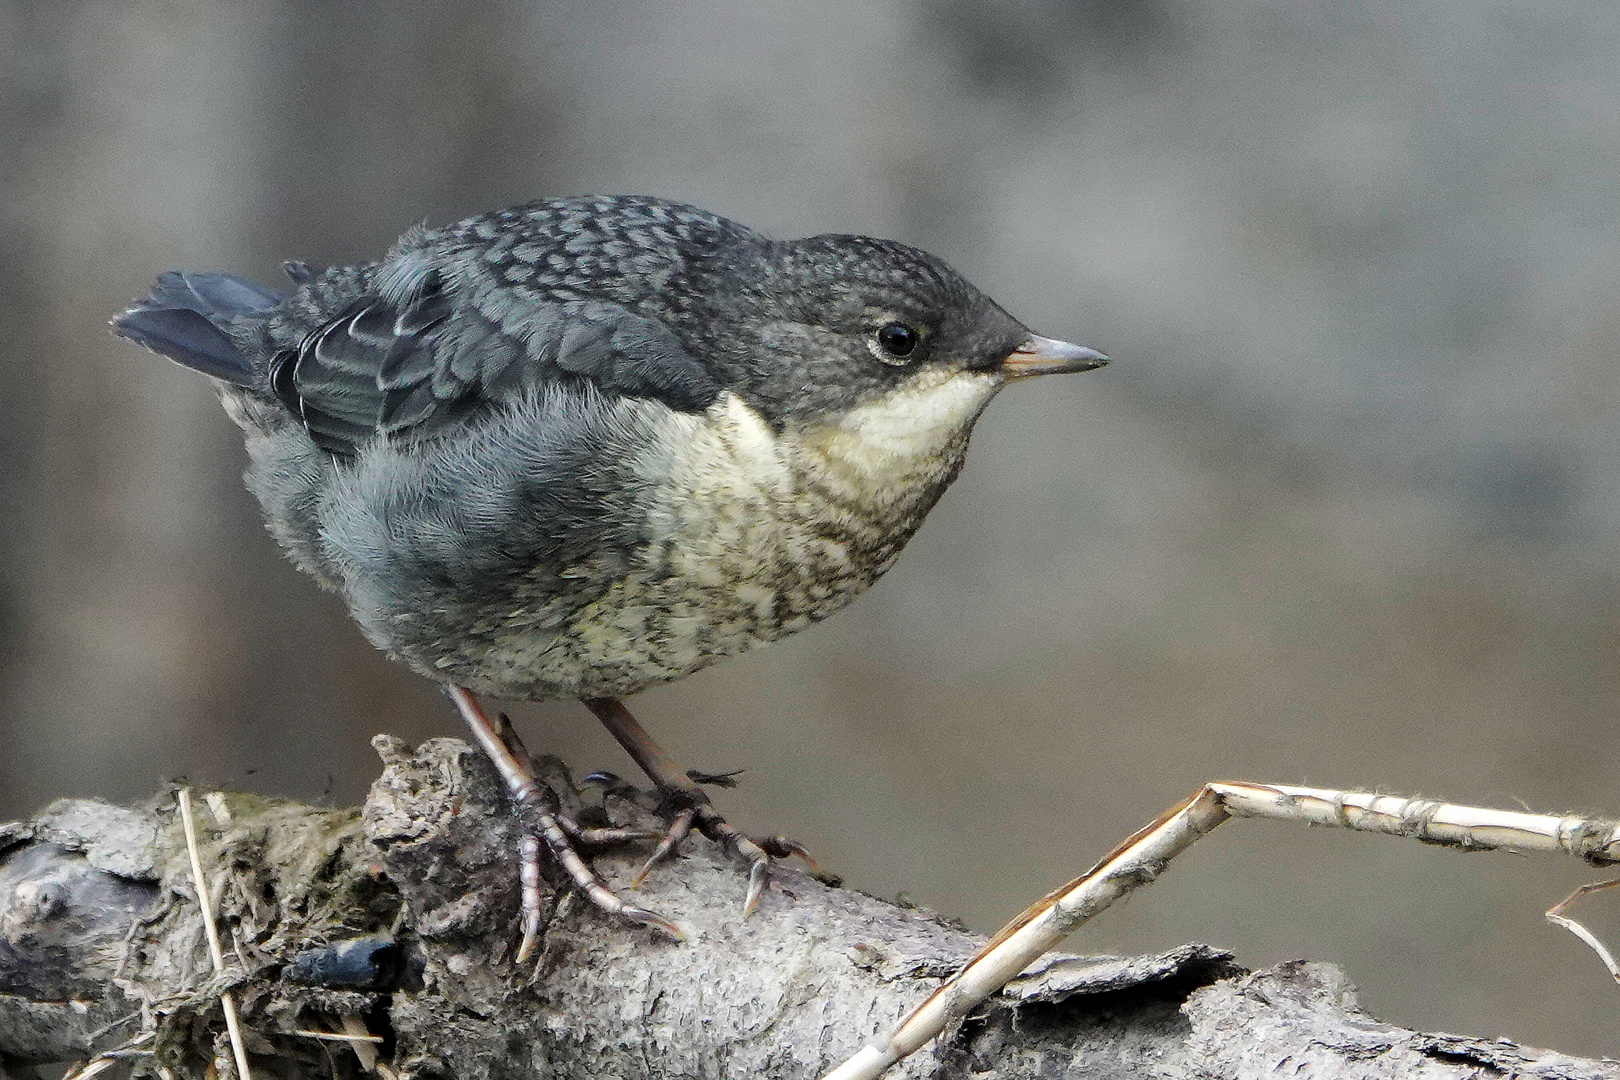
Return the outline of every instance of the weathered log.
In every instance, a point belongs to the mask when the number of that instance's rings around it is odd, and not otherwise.
[[[203,858],[229,963],[223,976],[211,971],[183,839],[168,796],[133,810],[85,801],[60,801],[30,822],[0,826],[0,1067],[18,1077],[35,1063],[88,1059],[121,1049],[137,1072],[166,1068],[178,1077],[232,1069],[219,1004],[221,990],[234,991],[254,1072],[259,1077],[354,1076],[371,1067],[403,1077],[816,1077],[891,1027],[983,943],[935,916],[782,871],[753,918],[738,919],[743,881],[711,844],[696,837],[641,889],[642,902],[675,920],[688,934],[680,944],[608,920],[564,888],[551,890],[538,963],[516,970],[518,886],[513,857],[520,829],[484,756],[456,740],[436,739],[415,750],[379,737],[385,768],[363,809],[316,808],[227,793],[202,799]],[[895,1076],[974,1077],[1136,1076],[1457,1077],[1508,1075],[1566,1080],[1620,1076],[1620,1066],[1492,1041],[1416,1033],[1379,1023],[1356,1008],[1353,990],[1333,967],[1296,961],[1251,975],[1209,946],[1191,945],[1140,959],[1050,956],[934,1047],[899,1065]],[[611,884],[623,889],[644,851],[604,851],[595,862]],[[595,810],[616,824],[644,824],[647,811],[634,797],[614,792]],[[364,1031],[382,1039],[353,1045],[296,1033]],[[549,780],[562,799],[578,799],[555,762]]]

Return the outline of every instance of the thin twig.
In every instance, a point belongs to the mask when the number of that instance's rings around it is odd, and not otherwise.
[[[63,1076],[61,1080],[88,1080],[125,1058],[143,1054],[150,1055],[152,1051],[136,1049],[140,1044],[151,1041],[155,1036],[154,1031],[143,1031],[118,1048],[100,1053],[77,1069],[71,1070]],[[88,1037],[91,1042],[122,1021],[109,1025],[93,1033]]]
[[[1277,785],[1212,782],[1119,845],[1086,873],[1037,901],[1006,926],[971,960],[896,1027],[885,1040],[867,1045],[822,1080],[872,1080],[962,1018],[1080,925],[1122,897],[1155,879],[1171,859],[1231,817],[1260,817],[1384,833],[1470,849],[1510,849],[1566,852],[1600,865],[1620,862],[1620,821],[1487,809],[1359,792]],[[1565,906],[1578,897],[1614,882],[1585,886],[1548,913],[1548,918],[1571,930],[1596,950],[1619,982],[1620,974],[1611,955],[1584,928],[1560,914]]]
[[[214,918],[210,893],[202,868],[191,805],[190,788],[181,788],[177,797],[193,876],[203,919],[212,967],[217,976],[225,972],[223,952]],[[243,1080],[252,1080],[232,992],[225,988],[221,993],[221,1002],[239,1076]]]
[[[349,1034],[337,1032],[329,1032],[311,1029],[298,1029],[287,1032],[288,1035],[318,1040],[350,1043],[361,1042],[372,1044],[380,1044],[385,1040],[380,1036],[369,1034]]]
[[[1592,949],[1617,983],[1620,983],[1620,967],[1611,953],[1600,940],[1580,923],[1562,914],[1578,899],[1593,892],[1620,885],[1620,879],[1609,879],[1579,887],[1563,900],[1545,913],[1547,920],[1568,930]]]
[[[106,1055],[101,1055],[87,1062],[84,1066],[65,1075],[61,1080],[89,1080],[104,1071],[119,1063],[119,1058]]]
[[[116,1028],[140,1019],[140,1012],[135,1012],[112,1021],[89,1033],[85,1037],[86,1041],[92,1044]],[[148,1037],[152,1033],[142,1032],[133,1037],[129,1045]]]

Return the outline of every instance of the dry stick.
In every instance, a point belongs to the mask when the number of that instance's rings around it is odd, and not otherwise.
[[[64,1076],[63,1080],[89,1080],[119,1063],[120,1059],[112,1056],[102,1055],[87,1063],[80,1068]]]
[[[1215,782],[1209,784],[1119,845],[1086,873],[1042,898],[1002,929],[966,966],[931,995],[882,1042],[867,1045],[822,1080],[872,1080],[957,1022],[1080,925],[1122,897],[1155,879],[1171,859],[1230,817],[1262,817],[1391,834],[1472,849],[1502,848],[1568,852],[1600,866],[1620,862],[1620,821],[1494,810],[1367,793],[1277,785]],[[1560,906],[1548,914],[1568,927]],[[1579,935],[1605,956],[1591,935]]]
[[[1596,937],[1580,923],[1562,914],[1579,898],[1594,892],[1620,885],[1620,879],[1610,879],[1581,886],[1544,914],[1547,920],[1568,930],[1592,949],[1598,956],[1616,982],[1620,982],[1620,967],[1611,953]]]
[[[118,1048],[102,1052],[81,1066],[64,1074],[61,1080],[88,1080],[125,1058],[140,1055],[149,1055],[153,1052],[136,1049],[140,1045],[153,1039],[153,1031],[143,1031]],[[93,1044],[99,1037],[128,1019],[124,1018],[86,1035],[86,1042]]]
[[[367,1033],[355,1034],[344,1032],[330,1032],[312,1029],[296,1029],[286,1033],[290,1035],[317,1040],[349,1043],[358,1042],[366,1044],[379,1044],[384,1041],[383,1037]]]
[[[214,919],[210,894],[204,875],[196,840],[189,788],[181,788],[177,797],[192,871],[204,924],[212,967],[217,976],[225,972],[223,952]],[[246,1051],[237,1016],[233,994],[228,988],[221,991],[221,1002],[240,1080],[251,1080]]]

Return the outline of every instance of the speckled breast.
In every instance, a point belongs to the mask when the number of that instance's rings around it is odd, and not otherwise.
[[[455,673],[473,689],[501,696],[536,699],[627,694],[657,682],[673,679],[808,626],[845,606],[886,571],[952,477],[954,463],[908,488],[905,499],[873,501],[859,484],[840,484],[766,429],[746,408],[732,403],[694,425],[687,447],[653,513],[648,532],[659,539],[639,553],[631,570],[574,613],[560,633],[544,642],[519,631],[496,639],[470,671]]]

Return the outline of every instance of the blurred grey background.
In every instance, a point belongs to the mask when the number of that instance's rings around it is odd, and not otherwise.
[[[401,230],[543,195],[633,191],[691,200],[777,235],[866,231],[933,249],[1040,332],[1095,344],[1117,358],[1107,371],[1013,388],[985,416],[966,472],[891,574],[849,612],[791,640],[634,700],[644,723],[691,765],[748,772],[720,804],[743,827],[794,834],[854,884],[994,927],[1209,777],[1363,786],[1506,806],[1619,812],[1616,531],[1620,524],[1620,13],[1611,4],[1266,0],[557,3],[7,2],[0,11],[0,820],[69,794],[138,799],[172,776],[306,799],[358,801],[376,770],[367,736],[460,733],[435,688],[371,651],[338,606],[282,561],[240,485],[241,444],[204,380],[111,339],[105,320],[166,267],[226,269],[274,282],[283,257],[326,263],[377,256]],[[1080,951],[1145,951],[1196,938],[1232,947],[1252,966],[1303,956],[1340,962],[1388,1020],[1619,1055],[1620,994],[1580,943],[1543,923],[1540,912],[1596,872],[1554,859],[1462,854],[1379,838],[1238,822],[1073,940]],[[577,703],[516,707],[527,740],[585,769],[630,766]],[[1593,927],[1620,936],[1612,897],[1588,906]]]

